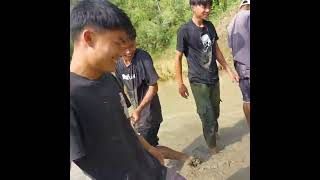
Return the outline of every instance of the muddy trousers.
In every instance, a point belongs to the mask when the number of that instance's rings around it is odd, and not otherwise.
[[[196,103],[197,111],[198,114],[202,122],[203,133],[206,143],[210,149],[216,146],[216,134],[218,131],[219,126],[218,124],[218,120],[220,113],[220,91],[219,82],[215,83],[217,84],[211,85],[202,84],[194,83],[190,83],[191,89]]]

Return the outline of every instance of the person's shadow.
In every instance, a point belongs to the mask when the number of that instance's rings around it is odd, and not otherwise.
[[[218,140],[218,147],[220,144],[220,150],[223,150],[225,147],[241,140],[243,136],[249,133],[249,128],[247,124],[245,119],[242,119],[232,127],[223,128],[219,130],[220,140]],[[212,156],[210,153],[203,136],[201,132],[201,135],[197,137],[194,141],[182,150],[182,152],[199,158],[204,162],[208,161],[211,157]],[[175,160],[169,160],[167,164],[167,166],[173,168],[177,171],[181,170],[184,164],[184,162]]]

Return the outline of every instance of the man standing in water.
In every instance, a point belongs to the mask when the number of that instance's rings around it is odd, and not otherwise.
[[[176,57],[175,65],[176,79],[179,88],[179,92],[182,97],[187,98],[189,94],[187,89],[183,82],[182,75],[182,58],[183,54],[186,56],[188,65],[188,77],[193,95],[196,103],[197,111],[202,123],[204,137],[209,148],[212,154],[215,154],[219,152],[216,142],[218,130],[218,120],[220,112],[220,92],[218,70],[216,60],[218,61],[233,81],[238,81],[238,76],[234,73],[225,60],[223,55],[220,50],[217,41],[219,38],[214,26],[208,19],[211,9],[213,1],[211,0],[190,0],[190,4],[193,16],[189,22],[181,26],[177,34]]]

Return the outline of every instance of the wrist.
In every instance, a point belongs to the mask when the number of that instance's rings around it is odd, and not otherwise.
[[[152,150],[153,146],[151,146],[151,145],[147,147],[147,151],[150,152]]]
[[[139,105],[135,110],[136,113],[140,114],[141,112],[141,107]]]
[[[185,85],[184,84],[183,82],[179,82],[178,84],[179,88]]]
[[[227,65],[226,64],[225,69],[228,71],[226,72],[233,73],[232,69]]]

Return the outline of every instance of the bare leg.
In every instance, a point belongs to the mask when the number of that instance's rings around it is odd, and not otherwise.
[[[250,102],[248,103],[244,102],[243,104],[243,108],[245,116],[246,117],[249,128],[250,128]]]
[[[181,152],[179,152],[165,146],[158,146],[156,147],[164,157],[166,159],[178,160],[185,161],[189,158],[189,156]]]

